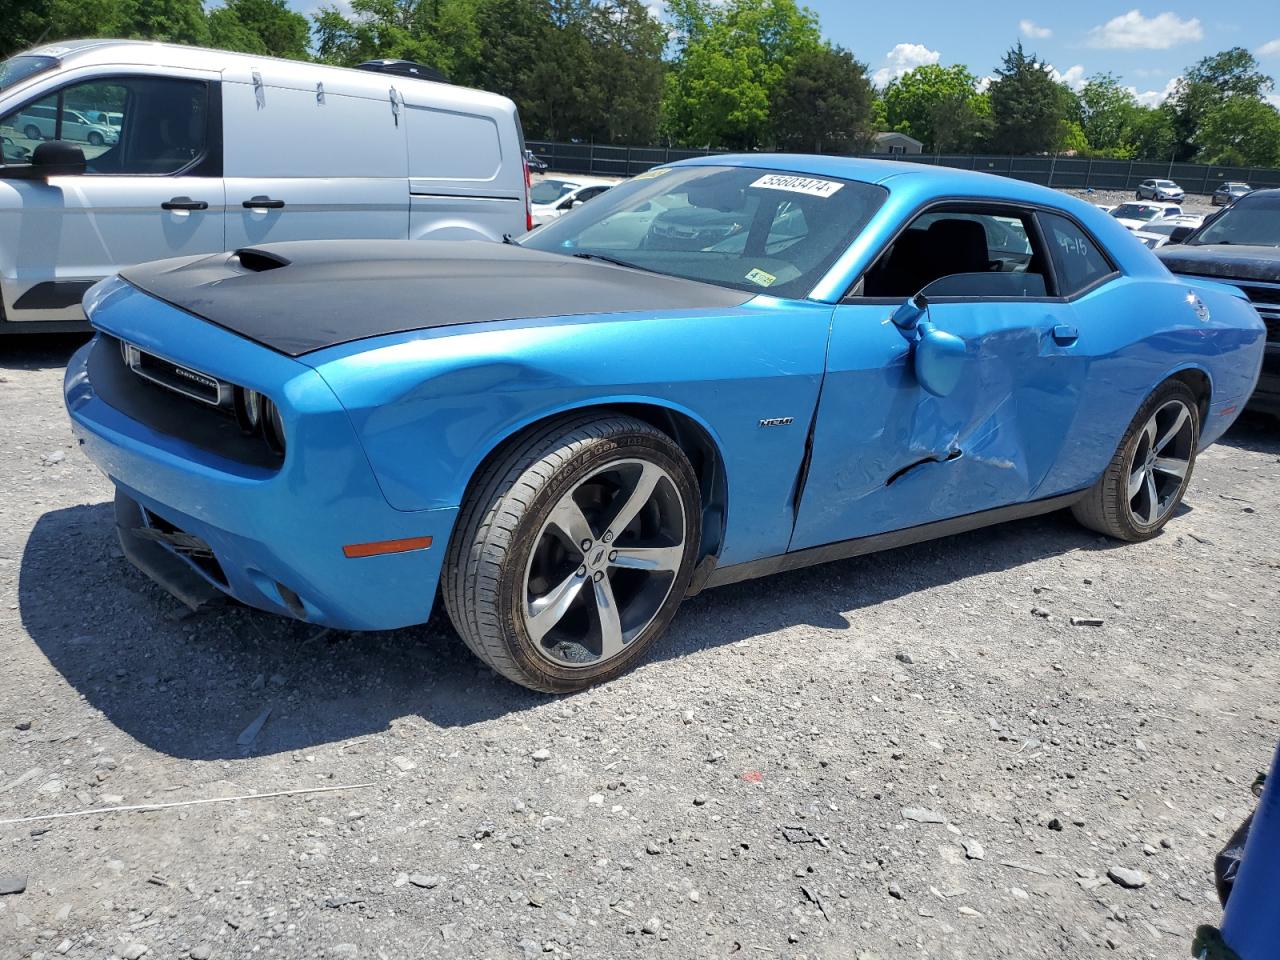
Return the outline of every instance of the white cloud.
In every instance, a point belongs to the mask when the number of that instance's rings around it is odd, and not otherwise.
[[[1040,26],[1029,19],[1023,19],[1019,21],[1019,29],[1021,34],[1034,39],[1045,39],[1052,36],[1052,29]]]
[[[1258,56],[1275,56],[1280,55],[1280,37],[1266,43],[1257,49]]]
[[[975,90],[980,94],[986,92],[994,80],[993,76],[987,75],[978,79],[975,84]]]
[[[1129,86],[1128,90],[1142,106],[1153,107],[1160,105],[1174,93],[1182,79],[1180,76],[1175,76],[1168,81],[1163,90],[1150,90],[1140,93],[1135,87]]]
[[[1167,49],[1182,43],[1201,40],[1204,36],[1200,20],[1196,18],[1184,20],[1171,12],[1164,12],[1150,18],[1144,17],[1137,8],[1113,18],[1103,25],[1092,28],[1089,34],[1089,44],[1094,47],[1124,49]]]
[[[898,43],[885,55],[885,66],[875,72],[873,79],[877,86],[882,87],[892,80],[919,66],[938,63],[940,59],[940,51],[931,50],[922,44],[910,43]]]
[[[1065,84],[1070,88],[1077,91],[1084,87],[1086,82],[1084,65],[1077,64],[1070,67],[1064,72],[1059,71],[1050,64],[1048,68],[1052,79],[1056,82]]]

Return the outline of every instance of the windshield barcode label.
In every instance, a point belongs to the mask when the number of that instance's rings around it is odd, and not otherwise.
[[[827,180],[778,174],[769,174],[761,177],[751,184],[751,188],[782,190],[826,198],[841,190],[842,183]]]

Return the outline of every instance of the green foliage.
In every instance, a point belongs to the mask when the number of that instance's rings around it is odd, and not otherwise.
[[[1280,113],[1265,100],[1245,94],[1232,94],[1216,104],[1206,115],[1197,137],[1200,147],[1196,158],[1198,162],[1219,165],[1250,166],[1280,166]]]
[[[211,45],[220,48],[304,60],[309,58],[310,25],[306,17],[289,9],[286,0],[226,0],[225,5],[210,11],[208,16]]]
[[[770,101],[798,55],[822,46],[816,15],[791,0],[730,0],[722,5],[696,0],[681,0],[673,5],[676,26],[675,43],[681,55],[668,76],[663,104],[663,124],[668,135],[680,142],[742,149],[756,147],[767,142],[771,131]]]
[[[1234,102],[1229,114],[1236,117],[1243,115],[1240,98],[1265,105],[1264,96],[1274,87],[1271,78],[1261,72],[1257,59],[1244,48],[1236,47],[1205,57],[1187,69],[1178,89],[1170,99],[1171,115],[1175,138],[1175,152],[1178,159],[1185,160],[1217,154],[1234,149],[1230,141],[1220,139],[1231,125],[1229,119],[1214,120],[1213,115],[1227,107],[1228,101]],[[1207,132],[1215,129],[1217,139],[1209,139]]]
[[[129,0],[122,8],[122,12],[115,32],[122,36],[204,46],[210,42],[210,29],[201,0]]]
[[[1020,42],[1008,51],[989,89],[994,125],[993,148],[1003,153],[1015,154],[1033,154],[1051,152],[1057,148],[1062,136],[1063,123],[1076,109],[1074,97],[1068,88],[1052,79],[1049,67],[1033,55],[1027,56]]]
[[[865,64],[856,60],[850,52],[838,47],[823,46],[803,51],[794,57],[785,75],[774,90],[770,105],[775,141],[780,148],[797,151],[840,153],[860,152],[866,149],[873,132],[870,122],[874,95]]]
[[[977,78],[963,65],[944,67],[934,63],[915,68],[889,83],[883,93],[885,123],[889,129],[905,133],[921,141],[926,152],[959,153],[978,149],[989,137],[991,130],[991,105],[987,95],[978,93],[976,89]]]

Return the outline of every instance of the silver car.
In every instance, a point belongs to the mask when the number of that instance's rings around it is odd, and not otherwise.
[[[1141,182],[1136,191],[1136,199],[1165,200],[1181,203],[1185,197],[1185,191],[1172,180],[1164,179],[1148,179]]]

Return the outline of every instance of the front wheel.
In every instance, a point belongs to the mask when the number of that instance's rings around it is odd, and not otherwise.
[[[33,141],[41,141],[43,138],[38,127],[32,124],[25,126],[24,133],[26,139]]]
[[[102,134],[92,130],[88,135],[87,140],[89,144],[96,147],[100,147],[104,145],[104,138]]]
[[[633,666],[671,621],[688,585],[698,553],[701,519],[696,476],[682,450],[663,432],[627,415],[570,417],[535,432],[493,461],[478,479],[464,504],[446,561],[443,587],[447,612],[464,641],[477,656],[502,675],[529,688],[546,692],[571,692],[611,678]]]
[[[1162,384],[1143,404],[1102,477],[1071,510],[1082,525],[1115,538],[1132,542],[1147,540],[1161,531],[1181,501],[1192,474],[1200,431],[1199,403],[1193,391],[1183,382],[1174,380]]]

